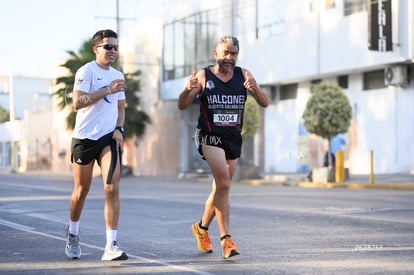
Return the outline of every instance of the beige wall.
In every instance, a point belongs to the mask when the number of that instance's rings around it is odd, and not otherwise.
[[[179,127],[179,111],[177,107],[177,102],[164,102],[157,108],[157,112],[152,115],[151,114],[152,124],[148,125],[145,136],[138,140],[138,145],[136,149],[136,165],[134,169],[134,175],[151,176],[176,176],[179,171],[179,140],[180,134],[178,133]]]
[[[25,151],[26,159],[25,165],[21,164],[24,171],[31,170],[46,170],[51,168],[53,161],[53,148],[51,139],[52,119],[52,111],[33,112],[25,111],[25,132],[26,130],[25,138],[27,142]]]

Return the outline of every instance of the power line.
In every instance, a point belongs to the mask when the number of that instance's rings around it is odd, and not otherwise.
[[[131,20],[135,21],[137,19],[135,18],[120,17],[120,13],[119,9],[120,5],[119,4],[119,0],[116,0],[116,15],[114,16],[95,16],[95,18],[100,19],[115,19],[116,21],[116,29],[115,31],[118,35],[118,41],[121,36],[120,23],[121,21],[126,20]],[[119,55],[115,62],[115,66],[118,68],[120,68],[119,59],[120,61],[120,57]],[[120,53],[119,46],[118,48],[118,53]]]

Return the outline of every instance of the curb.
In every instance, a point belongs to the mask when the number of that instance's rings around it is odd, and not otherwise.
[[[304,188],[338,188],[359,189],[385,189],[406,190],[414,190],[414,185],[410,184],[404,184],[406,185],[398,184],[377,184],[355,183],[351,183],[347,184],[341,183],[321,183],[305,182],[301,182],[297,184],[297,185]]]
[[[238,180],[234,183],[255,185],[259,186],[260,185],[275,185],[296,187],[307,188],[321,188],[330,189],[337,188],[358,189],[382,189],[405,190],[414,190],[414,184],[378,184],[356,183],[329,183],[307,182],[279,182],[260,180]]]

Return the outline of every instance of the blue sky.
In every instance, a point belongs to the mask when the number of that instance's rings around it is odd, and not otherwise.
[[[77,52],[84,41],[90,38],[97,30],[107,28],[116,29],[116,0],[5,0],[2,4],[0,10],[0,34],[2,38],[0,53],[0,75],[6,75],[10,74],[37,77],[53,78],[58,74],[56,67],[69,57],[66,51],[71,50]],[[121,21],[120,28],[121,37],[130,33],[144,16],[161,16],[161,4],[164,0],[119,0],[119,13],[121,18],[128,18]]]

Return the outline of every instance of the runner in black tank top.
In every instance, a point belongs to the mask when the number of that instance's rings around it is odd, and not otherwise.
[[[198,121],[198,128],[206,132],[228,137],[241,134],[243,119],[244,108],[247,95],[246,89],[243,85],[245,79],[240,67],[235,67],[233,76],[228,82],[224,82],[218,78],[211,72],[210,67],[204,68],[205,74],[205,87],[199,96],[200,100],[200,115]]]
[[[267,107],[270,101],[248,70],[235,66],[239,51],[239,43],[236,37],[230,36],[220,38],[213,52],[217,64],[192,73],[178,99],[178,106],[180,110],[186,109],[198,95],[200,99],[200,113],[198,121],[197,140],[199,144],[198,148],[200,153],[206,160],[214,177],[211,191],[205,203],[204,210],[201,220],[194,223],[191,227],[192,232],[196,240],[198,251],[205,253],[211,253],[213,249],[208,232],[208,228],[212,221],[216,219],[220,236],[220,242],[224,259],[240,254],[230,235],[230,205],[229,196],[232,178],[236,170],[238,160],[240,156],[242,141],[241,133],[243,122],[243,113],[248,90],[260,106]]]

